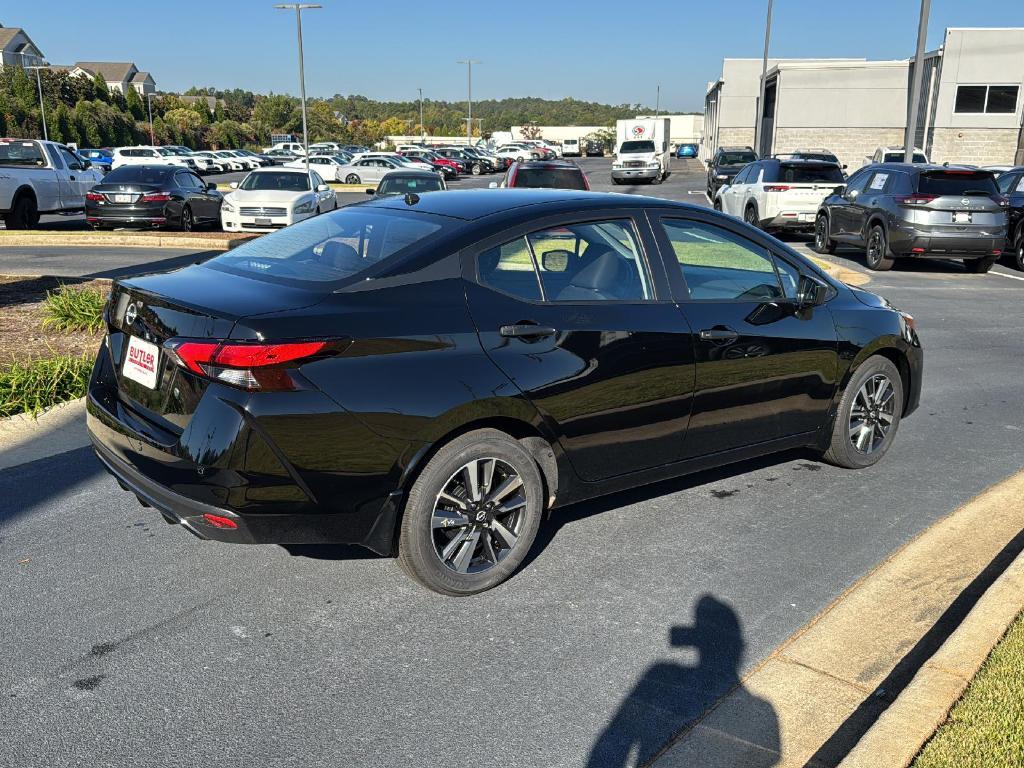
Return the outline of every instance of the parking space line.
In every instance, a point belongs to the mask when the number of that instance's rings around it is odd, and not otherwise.
[[[1024,276],[1012,275],[998,271],[991,271],[987,273],[990,275],[995,275],[1006,278],[1015,280],[1024,281]]]

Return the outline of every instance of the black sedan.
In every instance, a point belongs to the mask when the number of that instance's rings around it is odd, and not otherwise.
[[[880,460],[891,446],[901,419],[919,407],[923,357],[913,319],[873,294],[834,281],[784,244],[730,217],[698,207],[632,195],[514,189],[384,197],[313,218],[183,270],[115,281],[105,312],[107,331],[88,389],[88,426],[97,455],[122,486],[165,517],[203,538],[242,543],[345,542],[397,557],[408,574],[431,589],[454,596],[480,592],[508,579],[525,559],[547,510],[595,496],[785,449],[808,447],[839,466],[862,469]]]
[[[1024,166],[1018,166],[1007,171],[998,177],[997,182],[999,192],[1007,198],[1009,215],[1007,233],[1007,251],[1017,269],[1024,270]]]
[[[129,227],[176,228],[187,231],[199,226],[219,224],[222,195],[216,189],[216,183],[206,183],[190,170],[168,165],[126,165],[112,171],[85,195],[85,219],[91,228]]]
[[[378,197],[393,195],[417,194],[436,191],[445,191],[447,187],[444,178],[434,172],[413,170],[396,170],[385,174],[379,183],[376,189],[368,189],[365,193]]]

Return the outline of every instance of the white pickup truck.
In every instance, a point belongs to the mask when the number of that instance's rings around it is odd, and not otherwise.
[[[101,172],[92,168],[90,162],[79,157],[67,147],[55,142],[35,140],[0,139],[0,213],[8,229],[29,229],[38,225],[40,214],[77,212],[83,210],[86,192],[103,179]]]

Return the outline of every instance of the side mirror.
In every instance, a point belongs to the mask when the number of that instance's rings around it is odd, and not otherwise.
[[[851,201],[856,199],[859,195],[859,191],[855,189],[847,189],[844,196]]]
[[[837,185],[833,188],[832,193],[836,195],[843,195],[845,189],[845,185]]]
[[[208,182],[206,185],[206,189],[209,191],[216,191],[217,189],[217,184],[214,182]]]
[[[82,160],[83,164],[82,168],[87,170],[88,169],[92,167],[92,162],[88,160]]]
[[[330,187],[326,184],[319,184],[316,188],[318,192],[322,192],[329,191]]]
[[[230,185],[229,185],[231,189],[237,189],[239,185],[238,182],[230,182]]]
[[[499,187],[498,183],[493,181],[488,184],[488,188],[493,189],[495,189]]]
[[[376,189],[366,189],[365,192],[366,194],[371,196],[375,194],[376,194]]]
[[[571,252],[567,250],[552,250],[542,253],[541,258],[541,265],[545,271],[561,273],[566,272],[568,268]]]
[[[841,169],[844,170],[848,169],[848,165],[844,163],[844,164],[841,165]]]
[[[797,295],[796,299],[798,308],[802,309],[819,306],[825,303],[828,293],[828,287],[817,280],[807,275],[801,275],[797,288]]]

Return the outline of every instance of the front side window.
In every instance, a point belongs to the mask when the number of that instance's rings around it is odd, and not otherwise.
[[[707,223],[678,219],[663,219],[662,224],[689,292],[690,299],[697,301],[773,301],[787,296],[776,270],[772,255],[766,249],[731,232]]]

